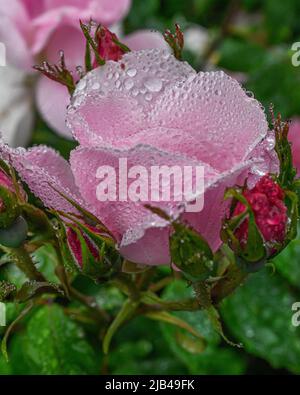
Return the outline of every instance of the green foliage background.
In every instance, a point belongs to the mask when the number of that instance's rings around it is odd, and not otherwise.
[[[239,349],[226,345],[214,331],[204,312],[178,313],[180,317],[197,328],[208,342],[208,347],[201,354],[185,333],[167,324],[160,324],[145,318],[136,318],[121,329],[113,341],[111,352],[108,356],[103,356],[94,327],[77,314],[72,314],[70,306],[47,304],[35,307],[25,320],[17,326],[9,341],[10,361],[8,365],[0,355],[0,374],[242,374],[300,374],[300,329],[292,326],[292,304],[300,299],[300,239],[295,241],[274,262],[274,270],[267,268],[251,276],[244,286],[222,304],[221,311],[226,333],[230,339],[243,344],[243,348]],[[125,22],[126,33],[143,28],[162,30],[172,28],[175,22],[179,22],[184,30],[198,24],[207,29],[214,46],[208,58],[186,51],[185,56],[196,69],[209,68],[222,68],[229,72],[244,73],[245,85],[267,108],[272,101],[285,118],[300,115],[300,69],[291,65],[291,44],[300,40],[300,0],[245,0],[237,1],[215,0],[134,0],[132,9]],[[113,312],[120,308],[124,297],[116,289],[105,286],[100,287],[83,278],[77,278],[77,286],[89,294],[94,295],[98,303]],[[31,144],[50,144],[67,157],[74,144],[55,135],[42,121],[38,119]],[[43,271],[55,281],[51,257],[53,253],[50,247],[44,247],[36,253],[36,259]],[[182,281],[177,280],[165,288],[162,297],[179,299],[191,292]],[[22,274],[13,266],[7,266],[0,273],[1,279],[17,278],[21,285],[24,281]],[[16,317],[22,306],[7,305],[7,313],[9,323]],[[242,23],[236,23],[236,15],[242,15]],[[221,29],[229,15],[231,17],[225,29]],[[75,302],[73,308],[78,312],[78,307]],[[0,337],[5,329],[0,328]]]

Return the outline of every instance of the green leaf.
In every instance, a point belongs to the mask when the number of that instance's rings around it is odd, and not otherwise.
[[[262,63],[262,60],[266,58],[267,54],[263,47],[255,43],[234,38],[231,37],[224,40],[221,45],[219,51],[220,60],[217,66],[230,70],[238,72],[247,72],[251,71],[260,67]]]
[[[161,333],[160,326],[154,321],[142,316],[138,316],[133,320],[129,321],[127,325],[123,327],[116,338],[107,358],[107,366],[103,373],[115,375],[118,374],[144,374],[148,375],[163,374],[187,374],[188,371],[184,364],[172,353],[171,353],[167,343]]]
[[[11,364],[6,361],[3,355],[0,354],[0,376],[3,375],[11,375],[12,373],[12,371]]]
[[[18,335],[18,351],[13,346],[11,362],[16,363],[15,358],[15,353],[21,354],[24,358],[22,369],[26,369],[26,371],[20,372],[18,367],[15,367],[19,374],[45,374],[49,375],[62,374],[72,375],[93,374],[99,373],[100,365],[100,353],[93,349],[86,339],[82,328],[65,315],[62,308],[57,305],[50,305],[39,308],[29,320],[24,333]]]
[[[300,288],[300,266],[299,262],[300,252],[300,237],[293,241],[272,261],[277,269],[289,282],[295,286]]]
[[[31,303],[30,301],[26,307],[24,307],[24,308],[17,317],[8,327],[6,331],[4,336],[1,341],[1,351],[7,361],[9,360],[7,349],[7,342],[10,335],[10,334],[17,324],[30,312],[33,307],[32,301]]]
[[[296,373],[300,373],[300,344],[299,329],[294,327],[291,322],[293,313],[291,309],[293,303],[299,300],[299,295],[294,295],[290,292],[289,288],[278,275],[271,276],[266,269],[262,271],[251,275],[245,285],[237,290],[235,294],[225,300],[221,307],[222,316],[228,328],[243,345],[246,351],[257,356],[265,359],[275,368],[286,368]]]
[[[44,244],[44,245],[31,254],[33,260],[38,270],[43,273],[46,278],[50,281],[54,283],[58,283],[59,281],[55,273],[56,266],[57,262],[57,256],[54,247],[50,244]]]
[[[300,77],[299,68],[293,66],[291,62],[291,56],[288,52],[288,50],[284,48],[271,53],[267,61],[263,61],[260,67],[249,74],[249,80],[246,85],[247,89],[255,93],[256,99],[260,101],[265,108],[269,108],[270,103],[274,103],[274,108],[279,111],[284,119],[286,119],[300,112]]]
[[[206,349],[201,354],[195,350],[195,344],[189,349],[188,339],[194,339],[184,331],[173,326],[161,323],[161,329],[164,337],[173,353],[187,368],[190,374],[240,374],[244,372],[245,368],[245,364],[243,358],[232,348],[219,348],[221,338],[214,329],[212,324],[206,312],[201,310],[190,312],[174,312],[172,313],[194,328],[203,335],[207,343]],[[192,290],[186,286],[185,282],[181,281],[175,281],[164,290],[163,298],[170,300],[177,300],[192,297]],[[183,339],[182,335],[186,336]]]

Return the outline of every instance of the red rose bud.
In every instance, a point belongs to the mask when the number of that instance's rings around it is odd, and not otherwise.
[[[270,176],[266,175],[259,180],[253,189],[243,191],[243,195],[247,200],[253,212],[256,224],[263,238],[267,245],[281,244],[285,241],[287,222],[288,222],[287,209],[284,203],[284,192],[276,182],[274,182]],[[248,237],[248,231],[249,219],[246,217],[235,232],[235,235],[240,242],[242,247],[246,245]],[[233,216],[241,214],[246,210],[246,206],[239,201],[234,209]],[[271,249],[271,253],[275,252]]]
[[[96,35],[98,44],[98,52],[101,58],[105,60],[111,60],[116,61],[120,60],[125,53],[130,50],[124,45],[120,43],[117,36],[104,26],[100,26],[97,31]],[[98,65],[96,62],[93,67],[97,67]]]
[[[4,170],[0,169],[0,228],[4,229],[10,227],[16,219],[20,214],[20,208],[17,199],[15,187],[13,182],[11,178]],[[26,195],[24,191],[20,185],[19,190],[21,196],[25,201]]]
[[[76,229],[68,227],[67,230],[67,239],[68,245],[75,261],[80,268],[83,268],[84,264],[84,259],[83,248],[82,243],[84,243],[87,248],[88,253],[97,261],[101,260],[100,259],[99,250],[93,241],[80,229],[77,226]],[[96,229],[90,229],[94,231]]]
[[[12,192],[14,192],[15,191],[13,183],[10,177],[1,169],[0,170],[0,185],[6,188]]]

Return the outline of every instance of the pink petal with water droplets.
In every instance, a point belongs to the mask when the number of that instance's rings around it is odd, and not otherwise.
[[[151,202],[150,198],[146,201],[142,202],[122,201],[108,201],[102,202],[97,199],[97,187],[101,181],[96,176],[98,168],[102,166],[110,166],[118,172],[120,158],[126,158],[128,162],[128,170],[133,166],[140,165],[147,169],[150,175],[150,166],[172,166],[177,165],[182,169],[183,166],[205,166],[205,185],[209,184],[219,177],[218,173],[208,166],[202,163],[180,155],[166,153],[149,146],[144,146],[140,145],[130,150],[117,150],[101,148],[80,148],[72,152],[71,157],[71,166],[75,177],[75,181],[79,188],[81,194],[88,203],[95,208],[96,214],[115,235],[124,247],[135,242],[143,237],[147,228],[159,228],[164,227],[168,224],[163,220],[149,211],[144,206],[147,202],[156,207],[159,207],[175,216],[180,214],[182,206],[182,202],[168,201]],[[119,187],[119,180],[117,176],[117,192]],[[173,189],[170,196],[172,201]],[[171,180],[171,187],[173,184],[174,180]],[[149,194],[151,190],[149,182]]]
[[[4,159],[8,160],[18,172],[21,178],[29,187],[34,194],[41,199],[45,206],[58,210],[69,212],[77,212],[77,210],[54,190],[51,186],[83,205],[78,189],[75,184],[72,172],[68,162],[52,149],[47,147],[36,147],[26,150],[21,148],[13,149],[1,143],[0,148],[0,152]]]
[[[265,113],[258,102],[247,95],[238,82],[222,72],[202,73],[191,77],[184,82],[178,82],[164,92],[156,102],[149,121],[153,125],[159,125],[164,127],[181,129],[192,134],[198,142],[199,151],[204,151],[203,160],[221,172],[229,169],[228,165],[234,160],[235,164],[243,161],[261,140],[266,136],[268,129]],[[210,148],[208,152],[206,148],[207,144]]]
[[[68,124],[75,138],[83,145],[96,144],[114,144],[120,138],[124,138],[149,127],[148,114],[153,107],[155,102],[171,84],[196,73],[187,63],[178,61],[166,51],[154,49],[128,53],[118,62],[108,61],[105,66],[100,67],[89,73],[79,84],[75,92],[68,114]]]
[[[214,154],[214,161],[218,159],[223,161],[224,168],[229,169],[235,165],[235,158],[228,153],[226,156],[223,152],[214,152],[214,147],[213,142],[201,139],[201,136],[195,132],[188,132],[181,129],[177,129],[158,127],[155,128],[144,130],[129,137],[122,139],[121,137],[118,141],[118,148],[131,148],[138,144],[145,143],[168,152],[173,153],[183,154],[191,158],[207,163],[209,163],[213,152]]]
[[[145,265],[165,265],[170,264],[169,239],[169,233],[170,231],[168,227],[164,227],[160,228],[156,227],[157,228],[150,228],[146,229],[144,235],[140,239],[133,243],[126,244],[123,242],[120,246],[120,252],[124,258],[137,263],[141,263],[141,262]]]

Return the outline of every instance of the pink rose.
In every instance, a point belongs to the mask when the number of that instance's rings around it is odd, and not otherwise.
[[[75,71],[76,66],[82,65],[85,51],[85,40],[79,26],[79,19],[87,22],[92,17],[95,21],[108,26],[120,21],[126,16],[131,4],[131,0],[9,0],[0,0],[0,41],[6,45],[8,64],[38,76],[33,70],[32,66],[44,60],[57,63],[59,50],[64,50],[68,68]],[[71,137],[65,125],[66,109],[69,102],[69,95],[65,88],[41,76],[37,82],[35,94],[38,108],[40,112],[51,127],[64,136]],[[137,50],[141,48],[161,47],[164,45],[162,40],[154,33],[141,31],[127,38],[132,48]]]
[[[289,131],[288,137],[292,144],[292,148],[293,160],[294,166],[296,167],[298,176],[300,175],[300,118],[294,118],[291,123]]]
[[[274,151],[274,138],[268,127],[264,111],[256,100],[248,96],[237,82],[222,72],[197,73],[185,62],[180,62],[166,51],[156,49],[127,53],[118,62],[108,61],[105,66],[95,69],[80,81],[74,94],[67,118],[68,124],[80,146],[71,153],[70,164],[46,147],[15,151],[3,145],[1,149],[3,156],[10,160],[35,194],[40,197],[46,206],[61,210],[74,211],[73,207],[50,187],[49,183],[70,196],[102,220],[118,241],[121,253],[129,260],[143,264],[156,265],[170,263],[169,246],[169,223],[144,207],[144,203],[131,201],[101,202],[97,199],[96,189],[99,182],[96,176],[99,166],[109,165],[118,170],[119,158],[127,158],[129,165],[142,165],[148,169],[154,165],[202,165],[205,169],[204,209],[198,213],[186,212],[173,202],[148,202],[176,216],[180,216],[206,238],[214,251],[220,246],[220,227],[228,206],[223,200],[224,190],[238,182],[242,185],[247,177],[251,186],[262,175],[278,171],[278,165]]]

